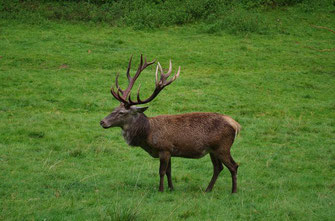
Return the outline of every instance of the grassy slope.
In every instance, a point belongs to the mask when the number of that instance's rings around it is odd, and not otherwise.
[[[71,220],[75,219],[170,220],[187,218],[206,220],[264,219],[293,220],[309,219],[330,220],[335,216],[334,177],[335,162],[334,141],[335,57],[333,52],[320,52],[304,47],[331,48],[335,45],[333,33],[309,27],[310,23],[334,27],[335,19],[322,13],[316,14],[304,14],[276,11],[266,14],[282,30],[282,34],[236,36],[224,34],[214,35],[201,34],[196,27],[171,28],[148,32],[98,25],[43,22],[34,25],[8,20],[0,20],[0,171],[0,219],[34,219]],[[212,167],[208,156],[199,160],[173,158],[172,169],[176,190],[172,192],[158,193],[158,161],[152,158],[139,148],[129,148],[120,135],[120,129],[102,130],[98,123],[116,104],[109,93],[112,73],[118,72],[124,73],[129,55],[134,54],[136,59],[141,52],[150,58],[157,58],[164,66],[168,66],[168,59],[173,58],[173,64],[182,66],[181,77],[172,85],[164,90],[156,100],[151,103],[146,115],[172,114],[196,111],[208,111],[226,113],[239,121],[243,129],[232,150],[235,160],[240,163],[238,182],[239,194],[230,195],[231,182],[228,170],[224,170],[217,182],[213,192],[208,194],[203,192],[212,174]],[[152,91],[154,66],[141,76],[143,97]]]

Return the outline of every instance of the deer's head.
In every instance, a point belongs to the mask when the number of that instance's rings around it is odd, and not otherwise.
[[[151,96],[145,100],[141,100],[139,95],[140,87],[138,88],[137,95],[137,100],[133,101],[131,98],[131,90],[135,82],[139,76],[142,71],[147,67],[156,61],[149,62],[145,59],[143,64],[143,56],[141,55],[140,65],[139,66],[134,77],[130,77],[130,72],[132,57],[130,58],[126,74],[128,79],[128,86],[124,91],[119,87],[118,80],[119,74],[117,74],[115,82],[116,91],[112,85],[111,93],[115,99],[119,101],[120,105],[113,110],[110,114],[100,121],[100,125],[104,128],[116,127],[120,127],[124,128],[125,126],[130,125],[132,121],[136,119],[139,115],[145,111],[149,107],[137,107],[134,105],[148,103],[154,99],[158,95],[162,89],[172,83],[175,79],[179,77],[180,71],[180,66],[178,72],[174,75],[172,79],[167,80],[170,75],[172,71],[172,64],[170,59],[169,70],[165,75],[159,61],[156,68],[155,81],[155,89]],[[158,72],[160,70],[160,79],[158,82]]]

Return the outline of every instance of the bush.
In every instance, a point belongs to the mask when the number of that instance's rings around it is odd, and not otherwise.
[[[122,19],[125,24],[133,26],[137,28],[153,28],[163,26],[176,25],[180,25],[202,20],[207,18],[209,15],[218,13],[222,0],[185,0],[187,1],[179,0],[175,0],[173,1],[161,1],[158,3],[154,3],[151,1],[134,1],[131,6],[129,12],[124,15]],[[140,10],[132,10],[136,8]]]
[[[42,18],[57,20],[81,21],[104,22],[114,25],[124,25],[131,26],[138,29],[148,28],[150,29],[165,26],[180,25],[198,22],[205,22],[204,29],[206,32],[213,33],[223,30],[227,30],[231,33],[235,34],[248,32],[259,33],[265,33],[268,26],[258,11],[262,9],[300,4],[303,11],[310,11],[320,7],[332,7],[332,0],[322,0],[318,1],[308,0],[210,0],[106,0],[70,0],[66,1],[46,0],[2,0],[0,3],[0,18],[19,19],[25,22],[41,22]]]
[[[268,7],[272,8],[286,6],[293,6],[303,2],[307,1],[309,0],[234,0],[235,4],[237,4],[246,8],[258,8],[260,7],[264,8]]]
[[[268,29],[268,25],[264,18],[261,15],[261,14],[255,11],[249,11],[245,9],[241,8],[234,8],[224,13],[221,17],[217,17],[213,15],[209,17],[205,24],[203,26],[203,30],[207,33],[216,33],[225,30],[232,34],[255,33],[261,34],[265,34]]]

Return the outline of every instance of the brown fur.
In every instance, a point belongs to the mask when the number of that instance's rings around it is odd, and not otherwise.
[[[234,138],[235,132],[231,125],[229,125],[222,115],[211,113],[189,113],[191,114],[171,115],[165,115],[149,118],[148,119],[150,123],[150,133],[149,133],[146,141],[148,147],[158,150],[167,151],[174,157],[199,158],[217,148],[221,140],[228,140],[232,143]],[[157,155],[153,157],[159,157]]]

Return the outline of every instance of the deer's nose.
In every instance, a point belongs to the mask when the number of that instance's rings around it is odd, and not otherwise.
[[[102,120],[100,122],[101,127],[102,126],[106,123]]]

